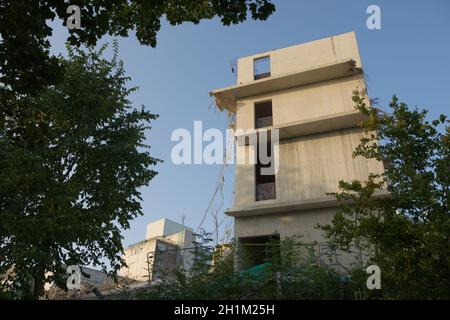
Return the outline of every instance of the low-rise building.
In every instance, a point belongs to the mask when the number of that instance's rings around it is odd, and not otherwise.
[[[140,281],[155,281],[169,275],[175,269],[182,269],[188,271],[192,265],[195,236],[192,229],[168,219],[161,219],[147,225],[146,236],[144,240],[131,245],[126,248],[124,257],[127,267],[122,268],[119,272],[120,276]]]

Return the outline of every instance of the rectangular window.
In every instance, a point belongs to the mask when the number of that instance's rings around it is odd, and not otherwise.
[[[261,128],[271,126],[273,125],[272,110],[272,101],[264,101],[266,102],[261,102],[255,103],[254,107],[255,121],[255,128]]]
[[[270,77],[271,73],[270,64],[270,57],[268,56],[264,56],[266,57],[262,57],[254,59],[253,65],[254,69],[254,80],[262,79],[263,78]]]
[[[260,159],[260,155],[259,142],[257,145],[257,162],[255,166],[255,201],[267,200],[276,198],[276,186],[275,173],[274,171],[275,165],[272,164],[274,160],[272,156],[272,145],[270,140],[268,138],[267,145],[267,153],[266,157],[270,157],[271,159],[269,163],[263,163]]]

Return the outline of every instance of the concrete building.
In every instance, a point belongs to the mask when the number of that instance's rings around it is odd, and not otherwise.
[[[119,274],[124,277],[140,281],[155,281],[168,274],[176,268],[182,268],[185,270],[189,270],[192,264],[193,256],[192,248],[194,247],[195,236],[192,229],[168,219],[161,219],[147,225],[145,240],[133,244],[126,248],[124,258],[128,267],[120,269]]]
[[[238,59],[237,85],[212,91],[218,108],[236,115],[236,155],[238,160],[257,152],[256,143],[249,138],[255,135],[259,137],[262,132],[278,130],[280,140],[269,145],[273,153],[278,150],[278,159],[272,156],[272,163],[277,160],[278,171],[262,175],[260,169],[266,166],[259,160],[255,162],[247,161],[236,164],[234,204],[226,213],[235,218],[235,238],[241,246],[240,251],[251,251],[253,259],[248,266],[264,262],[263,246],[245,247],[245,243],[266,244],[269,240],[302,234],[304,242],[324,241],[321,231],[315,228],[317,223],[323,224],[330,221],[337,209],[337,201],[326,193],[338,191],[338,181],[355,179],[365,181],[370,173],[380,173],[384,171],[383,163],[358,157],[353,159],[352,153],[365,133],[358,125],[365,117],[353,107],[352,92],[357,89],[361,91],[367,89],[354,31],[327,38],[249,56]]]

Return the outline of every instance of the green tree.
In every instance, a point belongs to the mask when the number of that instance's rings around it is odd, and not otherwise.
[[[155,46],[158,32],[161,26],[161,19],[165,19],[172,25],[178,25],[184,22],[198,24],[201,20],[219,17],[222,24],[227,26],[245,21],[249,12],[254,20],[265,20],[274,12],[275,6],[268,0],[130,0],[44,0],[40,1],[30,0],[0,0],[0,82],[18,92],[31,92],[62,80],[64,66],[58,58],[49,54],[50,43],[49,38],[52,34],[52,29],[48,22],[57,18],[66,26],[66,21],[69,16],[66,11],[69,5],[79,5],[81,12],[81,29],[71,29],[68,41],[73,45],[95,45],[98,39],[107,34],[117,36],[127,36],[130,31],[134,31],[137,38],[141,44]]]
[[[144,134],[149,125],[157,116],[142,108],[133,108],[127,97],[137,88],[126,88],[129,78],[125,76],[122,62],[117,59],[117,44],[113,44],[114,54],[110,61],[101,57],[106,45],[98,51],[69,50],[68,59],[59,57],[58,62],[66,71],[63,81],[54,86],[48,86],[38,94],[11,95],[6,102],[9,109],[0,115],[0,275],[8,275],[6,281],[0,281],[3,289],[26,297],[37,298],[43,293],[43,286],[46,281],[54,281],[60,285],[65,285],[63,265],[94,265],[106,269],[110,263],[113,275],[122,265],[121,228],[128,228],[130,219],[142,214],[139,188],[148,184],[157,173],[151,168],[159,161],[150,155]]]
[[[450,298],[450,205],[449,201],[450,167],[450,129],[446,118],[443,114],[436,120],[430,122],[426,120],[427,111],[416,108],[412,110],[404,103],[399,102],[395,95],[391,101],[389,114],[368,105],[359,92],[355,90],[353,100],[356,104],[356,108],[368,116],[363,125],[366,135],[354,152],[354,157],[361,156],[368,159],[387,160],[391,163],[381,175],[372,174],[366,181],[341,181],[339,185],[341,191],[335,194],[338,200],[353,200],[353,205],[343,205],[329,225],[321,226],[327,236],[342,249],[349,250],[355,245],[368,255],[368,260],[359,259],[359,271],[365,264],[377,264],[381,269],[382,288],[381,298]],[[386,198],[375,197],[373,193],[385,187],[391,193]]]

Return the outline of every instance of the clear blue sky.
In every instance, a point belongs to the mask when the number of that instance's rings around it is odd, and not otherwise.
[[[405,0],[387,1],[339,0],[319,1],[275,0],[277,11],[265,22],[249,21],[236,26],[223,27],[217,19],[203,22],[198,25],[186,24],[174,27],[164,23],[158,37],[157,48],[142,47],[133,36],[120,39],[120,55],[133,84],[141,89],[131,97],[136,106],[143,104],[160,116],[147,135],[153,155],[165,161],[157,167],[159,173],[149,186],[142,190],[144,215],[131,222],[131,229],[124,232],[124,245],[144,239],[145,227],[148,222],[164,217],[181,222],[181,215],[186,214],[185,225],[197,227],[208,204],[218,175],[219,166],[197,165],[186,165],[176,166],[171,163],[170,152],[174,144],[169,138],[175,128],[185,128],[192,130],[194,120],[202,120],[204,128],[226,128],[226,115],[208,108],[211,102],[208,92],[212,89],[235,84],[235,78],[231,72],[230,61],[239,57],[355,30],[365,71],[368,76],[369,96],[380,98],[381,105],[387,105],[394,92],[403,102],[429,109],[431,118],[443,113],[450,116],[450,0],[419,1]],[[368,30],[366,26],[366,9],[371,3],[381,7],[381,30]],[[227,168],[224,189],[225,207],[231,207],[233,187],[233,168]],[[52,38],[52,52],[64,52],[65,31],[59,28]],[[212,230],[211,218],[204,223],[206,229]],[[111,39],[107,37],[101,43]]]

